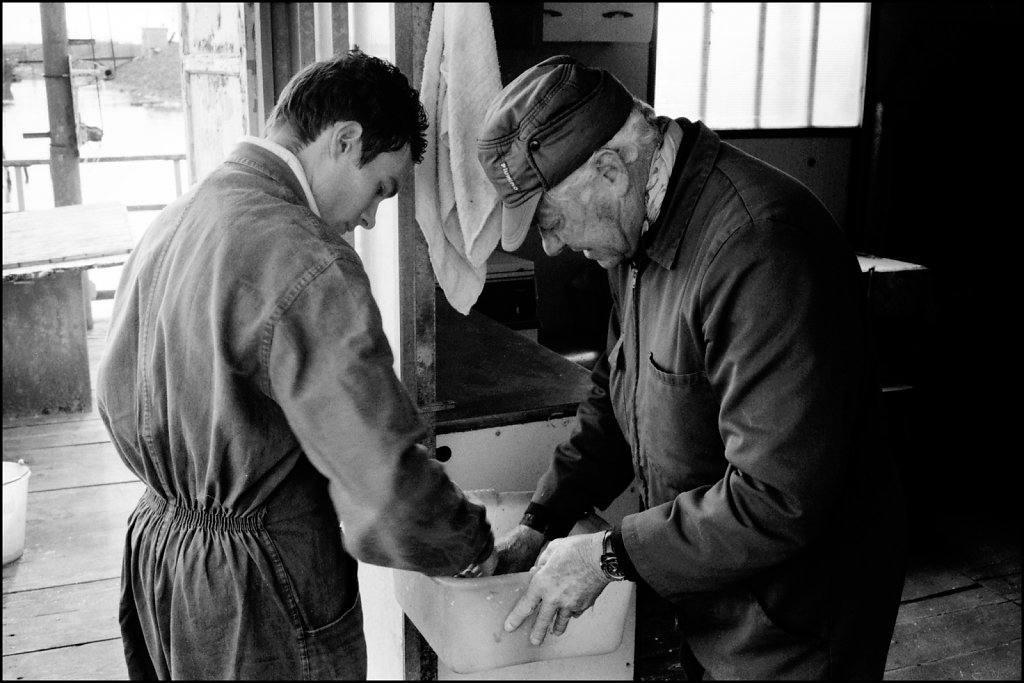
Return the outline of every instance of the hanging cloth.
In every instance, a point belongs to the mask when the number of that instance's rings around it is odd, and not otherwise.
[[[500,240],[501,224],[500,199],[477,160],[476,143],[488,104],[502,90],[490,10],[487,3],[435,3],[424,62],[421,97],[429,124],[424,160],[416,168],[416,218],[427,242],[430,261],[439,285],[453,308],[466,315],[479,296],[486,277],[486,261]]]

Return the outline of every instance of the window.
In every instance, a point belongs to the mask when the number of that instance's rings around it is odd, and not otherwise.
[[[715,129],[744,129],[860,126],[867,50],[868,3],[715,3],[659,3],[654,107],[659,114],[699,119]]]

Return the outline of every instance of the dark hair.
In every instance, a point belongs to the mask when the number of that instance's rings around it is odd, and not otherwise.
[[[368,163],[381,153],[398,151],[408,143],[414,163],[420,163],[424,154],[427,119],[417,91],[410,86],[407,78],[394,66],[385,60],[365,54],[357,47],[342,55],[311,64],[299,71],[286,85],[268,118],[267,127],[284,122],[288,123],[303,144],[310,144],[325,129],[338,121],[347,120],[358,122],[363,127],[360,166]]]

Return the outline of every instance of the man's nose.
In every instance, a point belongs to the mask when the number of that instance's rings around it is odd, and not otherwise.
[[[543,249],[546,255],[550,256],[554,256],[561,252],[566,245],[559,237],[552,232],[543,232],[541,236]]]
[[[375,225],[375,217],[378,203],[374,202],[360,215],[364,226],[366,230],[372,229]]]

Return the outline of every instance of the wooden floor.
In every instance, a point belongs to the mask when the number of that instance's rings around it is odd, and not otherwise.
[[[21,559],[3,568],[3,680],[126,679],[119,635],[117,613],[121,553],[127,517],[143,487],[124,467],[109,442],[98,415],[94,413],[3,421],[3,460],[23,460],[31,467],[25,553]],[[936,515],[927,530],[919,527],[899,617],[889,655],[886,679],[962,679],[1019,680],[1021,676],[1021,562],[1019,521],[1012,525],[979,509],[972,517]],[[638,619],[636,679],[665,680],[680,677],[676,634],[669,614],[652,597],[641,595]],[[109,319],[110,301],[94,302],[94,327],[89,336],[92,378]]]

